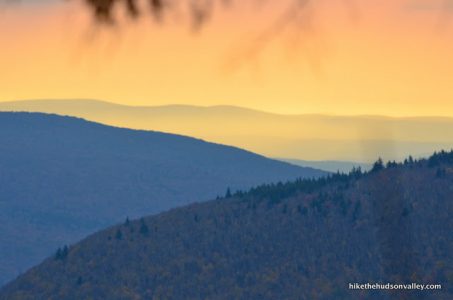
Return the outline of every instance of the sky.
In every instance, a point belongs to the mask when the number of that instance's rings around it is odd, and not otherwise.
[[[453,8],[443,0],[374,0],[350,2],[343,0],[321,0],[314,2],[302,12],[298,21],[290,24],[261,43],[261,37],[274,28],[272,24],[285,12],[285,1],[270,1],[258,6],[256,1],[236,3],[227,9],[217,10],[207,24],[198,30],[194,30],[183,13],[158,23],[146,17],[134,22],[121,18],[119,23],[108,28],[97,27],[88,10],[78,0],[68,1],[24,1],[20,4],[0,5],[0,101],[31,99],[97,99],[130,105],[154,105],[182,104],[208,106],[219,105],[233,105],[286,114],[303,114],[314,113],[342,115],[433,116],[453,116],[453,19],[450,25],[448,14]]]

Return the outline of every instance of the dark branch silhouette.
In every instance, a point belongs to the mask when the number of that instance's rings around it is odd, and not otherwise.
[[[101,24],[113,24],[116,20],[114,13],[116,9],[125,11],[131,18],[135,19],[143,15],[143,11],[149,11],[156,21],[161,21],[168,15],[173,12],[179,11],[182,9],[188,13],[189,13],[194,27],[199,27],[207,21],[213,12],[215,5],[220,5],[225,6],[229,4],[230,0],[148,0],[144,1],[132,0],[85,0],[86,3],[97,21]]]

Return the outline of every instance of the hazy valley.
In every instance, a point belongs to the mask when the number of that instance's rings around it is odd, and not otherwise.
[[[232,106],[219,106],[203,107],[183,105],[153,106],[146,107],[121,105],[92,100],[32,100],[0,103],[0,110],[31,111],[53,113],[80,117],[105,124],[130,128],[153,130],[186,135],[223,144],[231,145],[270,157],[315,161],[349,161],[361,163],[371,163],[378,157],[388,160],[401,160],[410,155],[417,157],[426,156],[439,149],[450,149],[453,139],[453,118],[427,117],[393,118],[382,116],[340,116],[318,115],[281,115]]]

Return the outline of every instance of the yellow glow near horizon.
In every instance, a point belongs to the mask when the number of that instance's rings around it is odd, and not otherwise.
[[[0,101],[24,99],[88,98],[105,100],[130,105],[147,105],[186,104],[207,106],[224,104],[241,106],[280,113],[324,113],[340,115],[375,114],[398,116],[432,115],[453,116],[453,61],[451,57],[453,46],[452,30],[448,27],[438,28],[439,12],[436,7],[441,1],[386,0],[360,2],[355,16],[342,5],[342,1],[319,1],[319,5],[313,8],[313,25],[311,30],[290,28],[277,37],[256,55],[248,58],[240,66],[234,65],[235,55],[241,55],[249,49],[252,40],[275,16],[272,5],[255,14],[251,8],[238,7],[216,14],[212,21],[198,33],[191,33],[187,25],[171,23],[159,25],[146,20],[107,30],[94,29],[88,14],[74,3],[56,4],[5,9],[0,20],[1,69],[0,76]]]

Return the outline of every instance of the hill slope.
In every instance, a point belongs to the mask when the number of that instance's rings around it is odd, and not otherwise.
[[[311,161],[292,159],[279,159],[282,161],[301,166],[310,167],[335,173],[338,172],[344,173],[348,173],[354,168],[358,168],[360,167],[363,171],[367,171],[371,169],[372,164],[354,162],[342,161]]]
[[[75,242],[90,233],[123,220],[128,216],[135,217],[158,212],[195,201],[212,199],[219,194],[223,195],[229,186],[234,190],[269,182],[322,175],[324,172],[283,163],[232,147],[214,144],[186,137],[156,132],[149,132],[110,127],[78,119],[53,115],[22,113],[0,113],[0,284],[40,261],[57,247],[65,243]]]
[[[440,154],[418,162],[407,161],[404,165],[391,164],[385,169],[378,163],[368,175],[355,171],[349,175],[334,175],[328,179],[297,181],[293,183],[265,186],[229,198],[181,208],[133,222],[126,222],[93,235],[66,250],[62,250],[25,274],[0,291],[0,299],[271,299],[453,299],[453,238],[451,234],[453,227],[453,152]],[[416,291],[370,291],[348,290],[349,283],[362,283],[401,284],[413,283],[426,284],[442,284],[442,290]]]
[[[394,118],[382,116],[340,116],[318,115],[283,115],[230,106],[218,106],[206,107],[179,105],[137,107],[92,100],[31,100],[0,103],[0,110],[34,111],[76,116],[111,125],[131,128],[156,130],[192,136],[224,144],[232,145],[271,157],[290,158],[306,160],[331,160],[371,162],[380,156],[388,160],[400,160],[409,155],[417,156],[425,156],[437,150],[450,147],[453,142],[453,118],[427,117]]]

